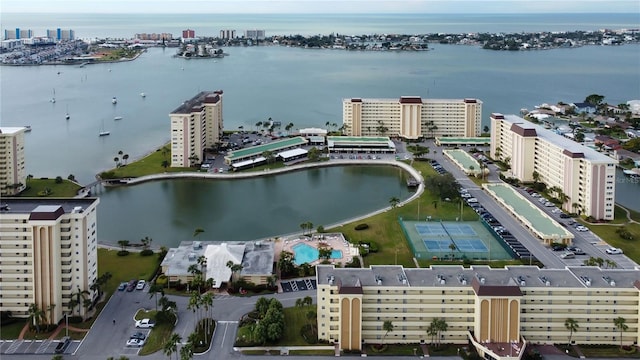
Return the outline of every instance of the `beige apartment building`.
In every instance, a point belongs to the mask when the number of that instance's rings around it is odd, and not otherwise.
[[[219,143],[223,133],[223,90],[203,91],[181,105],[170,114],[171,128],[171,167],[189,167],[203,162],[205,149],[210,148]]]
[[[22,127],[0,127],[0,195],[9,196],[15,195],[23,191],[26,187],[25,153],[24,153],[26,128]]]
[[[511,175],[523,182],[533,182],[534,171],[539,174],[539,181],[546,184],[547,188],[558,187],[569,197],[561,207],[566,211],[579,213],[596,219],[613,220],[614,216],[616,173],[617,161],[605,155],[519,117],[514,115],[505,115],[494,113],[491,117],[491,157],[495,159],[508,160]]]
[[[317,297],[318,331],[320,339],[337,343],[342,350],[361,350],[362,344],[397,343],[432,343],[436,340],[427,331],[433,319],[444,320],[448,326],[446,331],[441,331],[439,341],[443,343],[466,344],[471,341],[483,357],[498,359],[518,358],[528,344],[550,344],[567,343],[570,334],[564,324],[569,317],[577,321],[580,329],[573,333],[572,340],[578,344],[620,344],[620,332],[612,320],[621,316],[629,328],[622,333],[622,344],[637,344],[640,340],[640,269],[602,269],[595,267],[580,267],[560,269],[543,269],[533,266],[518,266],[495,269],[483,266],[465,268],[461,266],[433,266],[429,268],[409,269],[394,265],[372,266],[368,268],[336,268],[332,265],[318,265],[317,270]],[[391,321],[394,329],[387,333],[383,328],[384,321]]]
[[[95,198],[71,199],[5,198],[1,200],[0,215],[0,311],[11,311],[14,316],[28,317],[28,307],[34,303],[45,312],[46,323],[54,324],[64,318],[64,314],[85,316],[98,294],[90,288],[97,278],[97,217],[96,212],[99,199]],[[78,294],[84,291],[89,293],[80,295],[80,305],[73,305],[78,299]]]
[[[481,133],[482,101],[475,99],[423,99],[417,96],[404,96],[397,99],[365,99],[359,98],[343,99],[343,124],[346,135],[355,136],[396,136],[408,139],[417,139],[423,137],[479,137]]]

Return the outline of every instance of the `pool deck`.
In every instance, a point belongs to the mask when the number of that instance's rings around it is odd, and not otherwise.
[[[342,264],[342,266],[351,261],[353,257],[359,255],[358,247],[350,244],[344,237],[342,233],[314,233],[313,236],[304,236],[298,235],[282,238],[275,243],[275,256],[278,260],[282,251],[286,251],[294,253],[293,247],[297,244],[304,243],[317,249],[319,247],[323,244],[335,250],[341,251],[343,257],[329,260],[332,264]],[[316,260],[308,264],[313,266],[320,264],[320,260]]]

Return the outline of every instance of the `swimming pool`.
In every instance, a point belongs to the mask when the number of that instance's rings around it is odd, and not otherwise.
[[[318,259],[319,253],[318,249],[309,245],[302,243],[293,246],[292,248],[294,255],[294,262],[296,265],[300,265],[304,263],[310,263]],[[331,254],[331,259],[338,259],[342,258],[342,250],[333,250]]]

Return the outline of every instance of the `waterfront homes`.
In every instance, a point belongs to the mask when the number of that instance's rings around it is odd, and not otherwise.
[[[97,207],[100,199],[94,198],[70,199],[40,198],[3,198],[0,207],[0,282],[1,286],[0,311],[11,311],[13,316],[25,318],[29,316],[29,308],[33,303],[44,312],[45,323],[56,324],[67,314],[84,316],[91,307],[87,308],[83,303],[85,299],[92,304],[98,297],[97,291],[91,289],[97,278]]]
[[[435,342],[428,329],[433,320],[443,320],[448,326],[446,330],[437,332],[438,342],[460,344],[473,343],[482,357],[496,359],[520,358],[527,344],[546,344],[567,343],[570,333],[565,324],[567,318],[575,319],[581,331],[573,332],[572,341],[579,344],[637,344],[640,340],[640,269],[603,269],[595,267],[579,267],[559,269],[543,269],[533,266],[518,266],[493,269],[486,266],[468,267],[446,265],[427,268],[409,269],[394,265],[372,266],[368,268],[337,268],[331,265],[319,265],[316,272],[319,339],[338,344],[342,350],[361,350],[362,343],[414,343]],[[622,317],[629,329],[621,333],[612,320]],[[392,321],[393,331],[387,331],[383,328],[384,321]]]
[[[171,123],[171,167],[190,167],[203,161],[205,151],[219,143],[223,133],[223,90],[203,91],[183,103],[169,115]]]
[[[219,288],[230,281],[232,276],[257,285],[266,285],[273,274],[274,246],[272,242],[267,241],[245,242],[218,242],[184,241],[176,248],[171,248],[161,263],[162,273],[167,276],[171,284],[181,283],[185,284],[193,279],[194,275],[190,269],[191,265],[196,265],[198,270],[202,271],[205,279],[213,279],[212,288]],[[233,274],[232,269],[227,263],[242,267],[238,274]]]
[[[0,169],[3,169],[0,173],[0,195],[15,195],[26,189],[26,182],[25,157],[24,150],[25,142],[24,135],[27,129],[23,127],[0,127]]]
[[[491,157],[503,161],[510,166],[509,175],[523,182],[531,182],[535,180],[546,184],[547,188],[560,188],[566,197],[562,205],[562,209],[572,212],[577,212],[596,219],[613,220],[614,216],[616,172],[615,167],[617,161],[605,155],[514,115],[505,115],[494,113],[491,117]]]
[[[417,96],[404,96],[396,99],[370,99],[357,98],[343,99],[343,124],[346,135],[357,136],[396,136],[407,139],[418,139],[424,137],[480,137],[481,131],[482,101],[475,99],[423,99]]]

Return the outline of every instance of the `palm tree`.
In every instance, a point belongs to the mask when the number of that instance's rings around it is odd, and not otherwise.
[[[119,159],[118,157],[114,157],[114,159],[113,159],[116,164],[116,167],[119,167]]]
[[[187,344],[182,345],[182,346],[179,353],[180,355],[180,360],[189,360],[193,359],[193,344],[190,342],[185,343]]]
[[[126,165],[129,158],[129,154],[124,154],[122,157],[123,161],[124,159],[125,165]]]
[[[258,130],[260,127],[262,127],[263,123],[262,121],[258,121],[255,125]]]
[[[572,341],[572,337],[573,333],[577,331],[579,327],[578,323],[575,319],[571,318],[567,318],[564,323],[565,328],[570,331],[569,339],[568,344],[570,345]]]
[[[266,159],[267,164],[269,164],[273,162],[275,158],[274,154],[272,151],[266,150],[264,151],[263,151],[261,155]]]
[[[148,250],[150,246],[150,243],[154,240],[146,235],[141,241],[143,248],[143,250]]]
[[[126,247],[129,246],[129,240],[119,240],[118,243],[122,248],[122,252],[127,252]]]
[[[399,203],[401,201],[396,197],[391,197],[389,201],[390,204],[392,209],[395,209]]]
[[[161,164],[162,167],[166,169],[167,168],[170,166],[170,162],[167,160],[163,160]]]
[[[201,228],[197,228],[194,230],[193,237],[195,238],[200,235],[200,234],[205,232],[205,230]]]
[[[163,351],[165,355],[167,355],[171,360],[171,356],[173,353],[177,353],[177,343],[181,341],[181,337],[176,333],[173,333],[170,337],[168,341],[165,343]]]
[[[149,291],[150,297],[155,297],[155,309],[157,312],[158,307],[157,294],[160,293],[163,297],[164,295],[164,290],[162,286],[155,283],[153,283],[149,288],[148,293]]]
[[[454,258],[454,252],[457,248],[455,244],[452,241],[448,246],[451,251],[451,259],[453,262]]]
[[[440,345],[440,341],[442,337],[442,332],[447,331],[448,327],[448,325],[444,319],[441,319],[439,318],[434,320],[436,325],[435,327],[437,331],[438,337],[437,342],[438,340],[438,345]]]
[[[232,272],[231,282],[233,283],[233,282],[237,281],[237,277],[240,272],[242,271],[243,267],[241,264],[236,264],[231,261],[227,261],[226,265]]]
[[[628,326],[625,319],[621,317],[619,317],[613,320],[615,326],[620,332],[620,346],[622,349],[622,333],[628,329]]]
[[[290,131],[294,126],[294,124],[292,123],[287,124],[285,127],[285,129],[287,132],[288,135]]]
[[[385,333],[382,339],[382,344],[384,344],[384,341],[389,332],[392,332],[394,328],[393,322],[389,320],[385,320],[383,323],[382,329],[386,332]]]
[[[540,173],[534,170],[532,173],[532,178],[534,182],[534,186],[535,184],[536,186],[540,179]]]
[[[28,321],[31,328],[36,328],[36,332],[40,332],[40,326],[45,318],[45,312],[41,309],[40,309],[36,303],[29,304],[28,313]]]
[[[79,286],[77,286],[77,292],[76,292],[71,296],[74,298],[75,302],[78,307],[78,315],[80,315],[80,309],[79,305],[83,304],[83,300],[87,300],[85,296],[90,294],[89,291],[85,290],[81,290]]]

